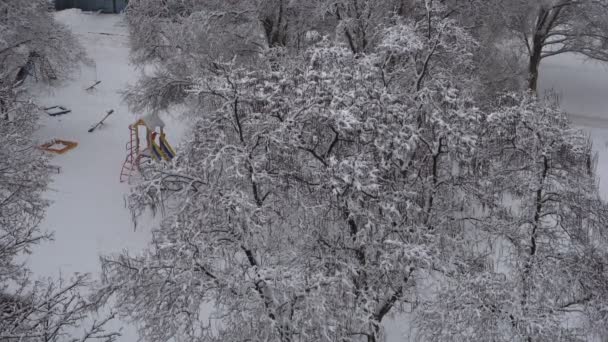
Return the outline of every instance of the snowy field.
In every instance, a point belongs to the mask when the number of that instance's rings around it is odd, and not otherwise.
[[[55,117],[43,116],[39,137],[43,141],[58,138],[78,142],[78,148],[53,158],[52,164],[61,167],[61,172],[55,176],[48,197],[54,202],[49,209],[42,229],[55,231],[56,242],[42,245],[32,260],[32,269],[42,275],[54,276],[60,271],[64,273],[83,272],[95,272],[99,269],[98,255],[127,248],[140,248],[147,242],[147,232],[134,230],[130,224],[131,217],[124,205],[123,196],[128,189],[128,185],[119,183],[120,168],[126,156],[125,145],[129,137],[128,126],[135,118],[121,102],[119,91],[136,78],[136,73],[128,62],[128,39],[125,34],[126,30],[119,16],[89,15],[74,11],[59,12],[57,18],[71,27],[86,48],[88,55],[93,61],[93,66],[84,66],[74,78],[63,86],[43,94],[39,101],[44,106],[61,105],[71,109],[71,113]],[[115,111],[100,128],[89,134],[88,129],[111,109]],[[93,92],[84,91],[97,78],[102,81]]]
[[[121,167],[126,155],[125,146],[129,138],[128,125],[137,119],[121,101],[120,91],[137,79],[138,72],[129,63],[129,51],[127,29],[122,16],[86,14],[76,10],[68,10],[57,13],[57,19],[71,28],[85,47],[92,64],[82,67],[70,80],[60,87],[37,90],[42,94],[38,101],[43,106],[61,105],[72,109],[71,113],[55,117],[43,116],[38,136],[42,142],[56,138],[78,142],[77,148],[62,155],[53,157],[52,164],[61,167],[61,172],[54,176],[48,198],[53,201],[41,228],[54,232],[55,241],[41,245],[35,250],[30,262],[32,270],[39,276],[68,276],[76,272],[98,274],[100,269],[99,255],[119,252],[125,249],[137,251],[146,245],[150,233],[143,224],[134,231],[130,213],[125,207],[124,197],[128,190],[128,185],[118,181]],[[109,109],[115,110],[103,126],[89,134],[88,129],[102,118]],[[132,329],[125,329],[121,341],[136,341],[136,336]],[[168,125],[168,139],[174,144],[178,138],[172,133],[172,126]],[[102,81],[91,93],[84,90],[96,80]]]
[[[128,61],[129,50],[126,24],[119,15],[103,15],[87,14],[74,10],[58,12],[56,18],[70,27],[85,47],[92,64],[85,66],[61,87],[40,90],[39,102],[46,106],[62,105],[72,109],[71,113],[56,117],[43,117],[38,135],[41,141],[57,138],[79,142],[78,147],[64,155],[54,157],[52,163],[62,170],[55,177],[47,197],[53,201],[41,228],[55,232],[55,241],[38,246],[30,260],[33,271],[39,276],[69,275],[76,272],[99,274],[99,254],[110,254],[126,249],[136,252],[147,244],[150,228],[140,224],[134,231],[129,211],[125,208],[124,197],[128,190],[128,185],[119,183],[119,173],[126,154],[125,145],[129,137],[128,127],[136,118],[121,101],[120,91],[138,78],[138,72]],[[541,85],[543,89],[553,88],[560,93],[564,109],[569,112],[576,123],[589,129],[600,157],[598,171],[600,175],[608,174],[608,155],[606,147],[608,136],[607,94],[608,90],[608,69],[596,64],[585,63],[571,56],[551,58],[543,65]],[[390,340],[401,340],[400,333],[407,333],[407,327],[391,321]],[[115,111],[101,128],[92,133],[87,132],[88,128],[101,119],[110,108]],[[175,145],[179,139],[177,128],[168,123],[168,138]],[[133,329],[126,329],[120,341],[136,341]],[[83,90],[97,80],[102,81],[92,93]],[[608,198],[608,184],[601,182],[602,192]]]

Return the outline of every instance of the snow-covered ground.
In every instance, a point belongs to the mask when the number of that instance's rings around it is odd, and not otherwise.
[[[541,66],[540,88],[544,90],[553,88],[558,91],[562,107],[566,112],[570,113],[574,121],[594,127],[599,126],[603,128],[608,128],[608,64],[590,60],[578,55],[570,54],[563,54],[544,60]]]
[[[134,231],[130,213],[125,207],[124,197],[129,189],[129,185],[119,182],[121,167],[126,155],[125,145],[129,138],[128,125],[137,119],[121,101],[120,91],[138,78],[138,72],[129,62],[128,32],[122,16],[89,14],[76,10],[68,10],[56,13],[57,19],[71,28],[85,47],[92,64],[83,66],[70,80],[60,87],[36,89],[40,95],[36,100],[43,106],[62,105],[72,110],[70,114],[54,117],[43,115],[38,135],[41,142],[56,138],[78,142],[77,148],[64,154],[53,157],[52,164],[61,167],[61,172],[54,176],[48,197],[52,202],[41,228],[53,232],[56,240],[39,246],[30,258],[31,267],[37,276],[46,277],[69,276],[74,273],[90,273],[96,277],[100,270],[99,255],[116,253],[126,249],[136,252],[145,246],[150,236],[149,228],[141,224]],[[90,134],[87,130],[111,109],[115,112],[106,120],[105,124]],[[121,341],[136,342],[137,338],[133,328],[125,328]],[[171,125],[168,121],[167,134],[169,141],[175,143],[178,138],[173,132]],[[96,80],[102,81],[93,92],[84,91]]]
[[[69,108],[73,112],[52,118],[43,114],[42,126],[38,134],[42,141],[58,138],[78,142],[78,148],[53,158],[52,163],[61,167],[61,172],[55,176],[48,197],[53,201],[42,228],[54,231],[56,240],[52,243],[40,246],[31,261],[33,269],[40,275],[56,276],[59,270],[65,273],[82,272],[97,272],[99,268],[98,254],[129,248],[143,247],[147,240],[147,232],[134,231],[129,224],[131,219],[129,212],[125,207],[123,197],[129,186],[119,182],[120,169],[126,155],[125,145],[129,137],[128,126],[135,118],[121,102],[119,91],[136,78],[136,73],[128,62],[128,39],[125,34],[126,30],[119,16],[93,15],[71,10],[57,13],[57,18],[71,27],[86,48],[88,55],[94,62],[92,66],[83,66],[71,81],[42,95],[37,101],[43,105],[61,105]],[[100,128],[89,134],[88,129],[111,109],[115,111]],[[102,81],[93,92],[85,92],[86,88],[97,78]]]

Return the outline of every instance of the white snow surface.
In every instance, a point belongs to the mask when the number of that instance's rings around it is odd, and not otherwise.
[[[124,197],[130,186],[119,183],[119,173],[126,154],[125,145],[129,137],[128,125],[137,119],[121,101],[120,91],[138,78],[139,73],[129,62],[128,31],[121,15],[101,15],[84,13],[79,10],[67,10],[56,13],[56,19],[70,27],[84,45],[93,65],[82,66],[72,79],[60,87],[37,89],[39,104],[46,106],[62,105],[72,109],[71,113],[55,117],[43,116],[38,136],[42,142],[57,138],[79,142],[76,149],[53,158],[52,164],[61,167],[61,172],[55,176],[47,197],[53,201],[41,229],[55,232],[55,241],[39,246],[29,260],[32,269],[37,276],[46,277],[68,276],[76,272],[97,275],[100,269],[99,256],[116,253],[126,249],[136,253],[146,245],[150,236],[150,225],[141,224],[134,230],[129,211],[125,208]],[[598,170],[600,177],[608,172],[608,156],[606,144],[608,136],[608,68],[603,65],[586,62],[572,54],[550,58],[541,66],[541,90],[553,89],[559,92],[563,107],[577,124],[588,129],[599,153]],[[398,318],[387,323],[388,341],[410,341],[410,329],[407,319]],[[167,136],[174,145],[178,142],[181,129],[165,117],[167,124]],[[127,324],[119,341],[137,341],[137,336],[133,328]],[[102,126],[92,133],[86,131],[101,119],[110,108],[115,111]],[[83,90],[97,80],[102,81],[92,93]],[[608,198],[608,183],[600,181],[601,193]]]
[[[77,272],[99,272],[99,254],[119,251],[125,248],[139,249],[148,241],[148,232],[134,231],[129,211],[125,208],[124,195],[130,186],[119,182],[120,170],[126,155],[125,145],[129,138],[128,125],[136,120],[121,101],[118,91],[134,80],[137,74],[128,62],[128,38],[120,16],[85,14],[74,9],[57,13],[58,20],[70,26],[85,47],[89,57],[94,61],[93,66],[83,66],[73,79],[60,86],[46,91],[36,100],[43,106],[61,105],[70,109],[71,113],[54,117],[42,115],[41,126],[38,135],[41,141],[51,140],[55,138],[78,142],[78,147],[64,154],[53,157],[51,163],[61,167],[61,172],[54,176],[48,196],[53,201],[41,228],[55,232],[55,241],[41,246],[34,254],[31,263],[33,270],[43,276],[56,276],[59,271],[67,274]],[[107,118],[104,124],[91,133],[87,130],[103,118],[111,108],[115,112]],[[84,91],[96,80],[95,69],[100,83],[93,92]],[[117,34],[112,36],[98,34],[103,33]]]
[[[128,30],[123,16],[87,13],[76,10],[67,10],[56,13],[56,19],[67,25],[80,40],[92,62],[82,66],[69,80],[60,86],[33,88],[38,103],[43,106],[61,105],[71,109],[71,113],[54,117],[41,114],[41,128],[37,134],[40,141],[45,142],[56,138],[77,142],[79,146],[65,154],[54,156],[50,162],[62,169],[55,176],[46,197],[52,201],[41,229],[54,232],[54,241],[42,244],[34,250],[29,262],[35,276],[56,278],[60,275],[68,278],[75,273],[90,273],[96,280],[100,271],[99,256],[113,254],[126,250],[136,253],[146,245],[150,237],[150,225],[139,224],[135,230],[124,199],[129,190],[129,185],[119,182],[120,171],[126,156],[126,144],[129,139],[128,125],[134,122],[146,112],[135,116],[122,101],[120,91],[137,80],[139,73],[129,62]],[[115,321],[113,328],[124,326],[123,335],[119,340],[132,342],[138,339],[134,327]],[[170,119],[167,123],[167,138],[173,145],[180,139]],[[88,129],[103,118],[110,109],[115,110],[95,132],[89,133]],[[93,92],[84,91],[97,80],[101,81]]]

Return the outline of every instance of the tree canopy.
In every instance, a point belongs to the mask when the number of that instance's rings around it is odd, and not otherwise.
[[[409,321],[418,341],[581,341],[606,337],[606,230],[607,208],[598,193],[592,148],[585,134],[575,129],[556,105],[517,86],[529,80],[525,73],[510,74],[507,70],[521,70],[521,55],[511,55],[500,45],[518,39],[539,9],[548,13],[563,7],[560,24],[549,24],[552,33],[585,28],[573,24],[601,2],[504,2],[491,19],[483,17],[495,3],[443,1],[296,1],[180,2],[141,0],[131,2],[127,15],[133,35],[135,61],[156,63],[157,71],[142,78],[125,96],[134,110],[184,110],[184,117],[194,122],[175,162],[155,165],[131,193],[129,205],[136,217],[150,208],[163,214],[162,223],[154,227],[153,240],[144,253],[109,256],[103,259],[107,295],[117,295],[116,308],[140,324],[142,336],[149,341],[383,341],[386,320]],[[524,35],[532,56],[532,35]],[[492,75],[492,66],[505,67]]]

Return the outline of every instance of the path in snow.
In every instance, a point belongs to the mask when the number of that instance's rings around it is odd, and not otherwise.
[[[99,268],[98,254],[132,247],[137,248],[143,246],[147,240],[147,233],[130,229],[130,215],[124,205],[123,196],[128,189],[127,185],[119,183],[120,168],[125,156],[125,145],[129,137],[128,126],[135,119],[123,104],[117,91],[125,87],[136,75],[128,61],[128,38],[121,36],[107,36],[88,32],[102,32],[125,35],[120,16],[94,15],[71,10],[57,13],[58,20],[68,24],[86,48],[88,55],[95,63],[98,77],[102,82],[95,91],[88,93],[84,90],[95,80],[95,67],[84,67],[64,86],[52,89],[52,93],[44,94],[37,101],[42,105],[64,105],[73,111],[65,115],[54,117],[43,116],[41,129],[38,133],[41,140],[59,138],[78,142],[78,148],[53,158],[51,163],[61,167],[61,173],[54,177],[48,197],[53,201],[42,227],[55,232],[55,241],[41,246],[32,257],[32,266],[35,272],[41,275],[56,276],[59,270],[65,273],[82,272],[97,272]],[[93,124],[101,119],[110,108],[115,110],[103,126],[92,133],[87,131]]]
[[[128,185],[119,183],[120,170],[126,155],[125,145],[129,138],[128,125],[136,120],[121,101],[120,90],[137,79],[138,73],[128,61],[129,49],[127,28],[120,15],[107,15],[87,14],[74,9],[56,13],[57,19],[71,28],[86,49],[89,58],[94,61],[93,66],[84,66],[63,86],[44,90],[37,101],[43,106],[62,105],[72,109],[71,113],[56,117],[43,116],[38,134],[41,141],[57,138],[79,142],[78,148],[51,159],[53,164],[61,167],[61,173],[54,176],[48,196],[53,201],[42,224],[42,230],[54,231],[55,241],[38,246],[30,258],[31,268],[37,276],[57,277],[60,273],[67,277],[75,272],[92,274],[96,277],[100,270],[99,255],[119,252],[126,249],[136,252],[146,245],[150,234],[142,224],[134,231],[129,211],[125,208],[124,196],[128,191]],[[114,109],[114,113],[107,119],[105,124],[92,133],[88,133],[88,129],[102,118],[108,109]],[[128,328],[120,341],[136,341],[134,329]],[[96,78],[101,81],[96,90],[89,93],[83,90],[94,82]],[[171,126],[167,138],[175,144],[177,138],[171,135]]]

